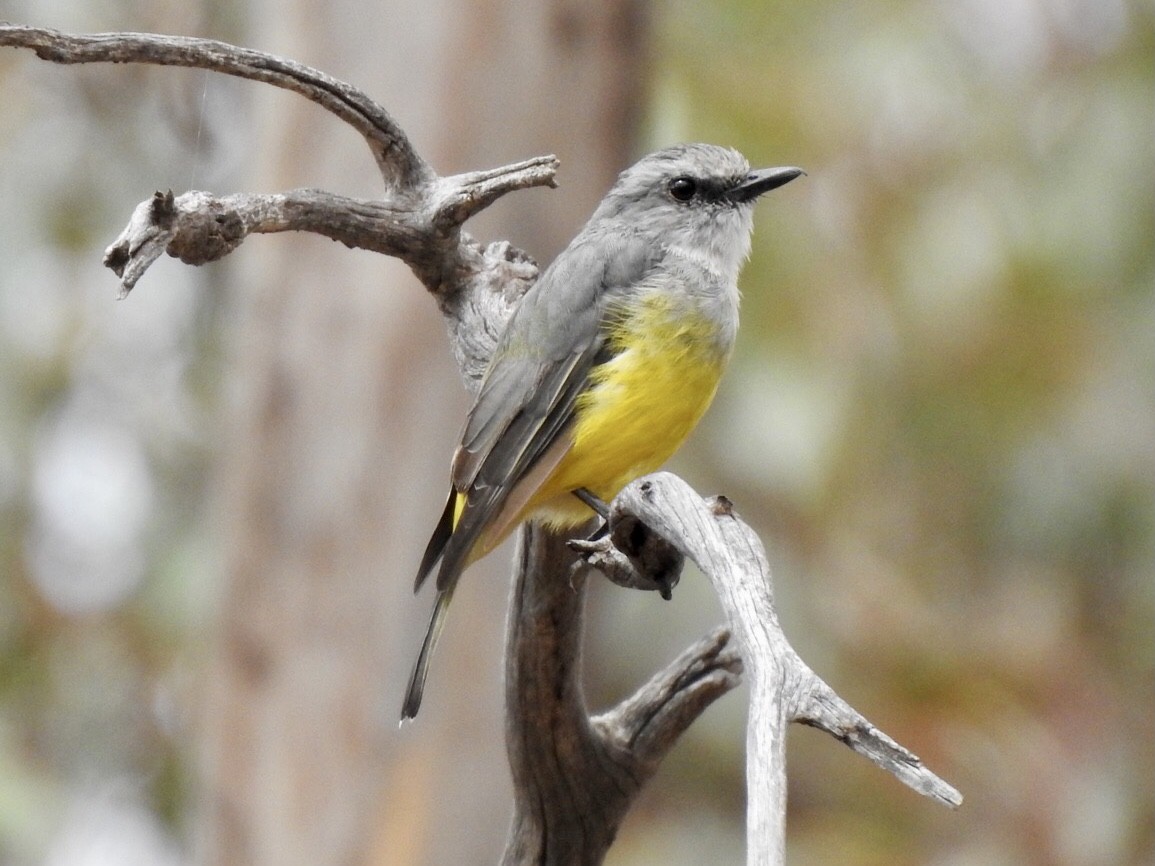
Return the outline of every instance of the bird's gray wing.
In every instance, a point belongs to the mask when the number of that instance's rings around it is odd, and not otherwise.
[[[536,380],[542,399],[501,420],[495,431],[481,430],[494,439],[483,460],[470,463],[471,453],[458,448],[454,465],[454,481],[441,516],[424,553],[415,581],[416,592],[440,559],[439,588],[453,582],[464,567],[467,556],[518,482],[564,429],[572,414],[573,406],[600,348],[601,338],[596,338],[586,351],[574,351],[559,363],[550,364]],[[466,494],[466,502],[459,519],[454,521],[458,492]]]
[[[453,460],[451,492],[426,551],[415,582],[418,589],[440,558],[437,600],[405,694],[401,718],[413,718],[419,709],[430,664],[456,584],[471,551],[517,485],[571,424],[576,400],[585,387],[591,368],[609,356],[604,341],[605,317],[615,298],[620,298],[643,279],[659,253],[627,228],[610,235],[592,237],[584,233],[550,266],[523,299],[502,336],[465,425],[462,440]],[[454,514],[458,492],[466,494],[466,504],[455,525]]]
[[[452,465],[453,489],[466,495],[466,505],[443,549],[437,587],[442,591],[454,583],[474,545],[518,483],[571,423],[577,398],[585,388],[591,368],[607,359],[604,322],[608,306],[642,280],[653,264],[658,252],[635,232],[623,231],[591,237],[582,235],[543,273],[538,283],[526,294],[503,334],[470,413]]]

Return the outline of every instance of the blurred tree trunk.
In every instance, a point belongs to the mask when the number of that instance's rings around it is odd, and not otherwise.
[[[225,541],[222,616],[206,685],[198,840],[203,863],[253,865],[495,862],[504,838],[510,810],[500,714],[500,645],[509,559],[500,552],[472,571],[461,592],[420,719],[400,732],[397,727],[400,698],[432,598],[410,594],[412,574],[443,497],[449,457],[466,404],[435,307],[402,265],[309,237],[254,241],[241,255],[232,317],[230,377],[217,510]],[[562,157],[561,191],[513,195],[470,228],[484,240],[507,238],[544,261],[559,250],[629,158],[642,94],[646,29],[643,3],[633,0],[591,2],[351,2],[323,7],[300,0],[254,3],[251,45],[302,60],[365,88],[393,113],[439,172],[481,168],[547,151]],[[255,152],[249,188],[268,190],[310,185],[371,197],[381,186],[360,139],[302,99],[257,87]]]

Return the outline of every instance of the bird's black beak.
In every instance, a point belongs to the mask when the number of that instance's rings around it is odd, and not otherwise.
[[[752,201],[764,193],[782,186],[806,173],[801,169],[794,167],[779,167],[775,168],[753,170],[743,181],[727,192],[727,196],[736,203],[742,203]]]

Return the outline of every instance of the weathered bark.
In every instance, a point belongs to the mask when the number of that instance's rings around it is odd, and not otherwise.
[[[611,504],[611,535],[601,542],[579,546],[597,555],[601,567],[619,584],[643,583],[663,575],[672,555],[692,559],[710,580],[736,639],[752,689],[747,727],[747,862],[752,865],[784,863],[786,795],[785,739],[787,726],[794,721],[824,730],[916,791],[953,808],[961,804],[961,795],[924,766],[919,758],[881,732],[842,699],[801,660],[782,631],[775,610],[768,563],[760,540],[723,496],[704,501],[684,481],[664,471],[631,482]],[[671,547],[671,554],[656,556],[654,548]]]
[[[738,684],[742,663],[729,641],[729,632],[722,629],[696,643],[634,695],[606,714],[590,718],[581,690],[581,647],[582,613],[588,569],[578,566],[568,540],[530,525],[521,534],[508,626],[506,669],[506,731],[515,792],[515,815],[504,860],[505,864],[596,864],[602,862],[633,800],[682,733],[709,704]],[[656,587],[651,574],[635,584]]]

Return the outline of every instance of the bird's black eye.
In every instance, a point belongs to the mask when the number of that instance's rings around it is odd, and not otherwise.
[[[668,188],[671,195],[674,199],[680,202],[688,202],[693,198],[698,189],[697,184],[691,177],[681,176],[670,181]]]

